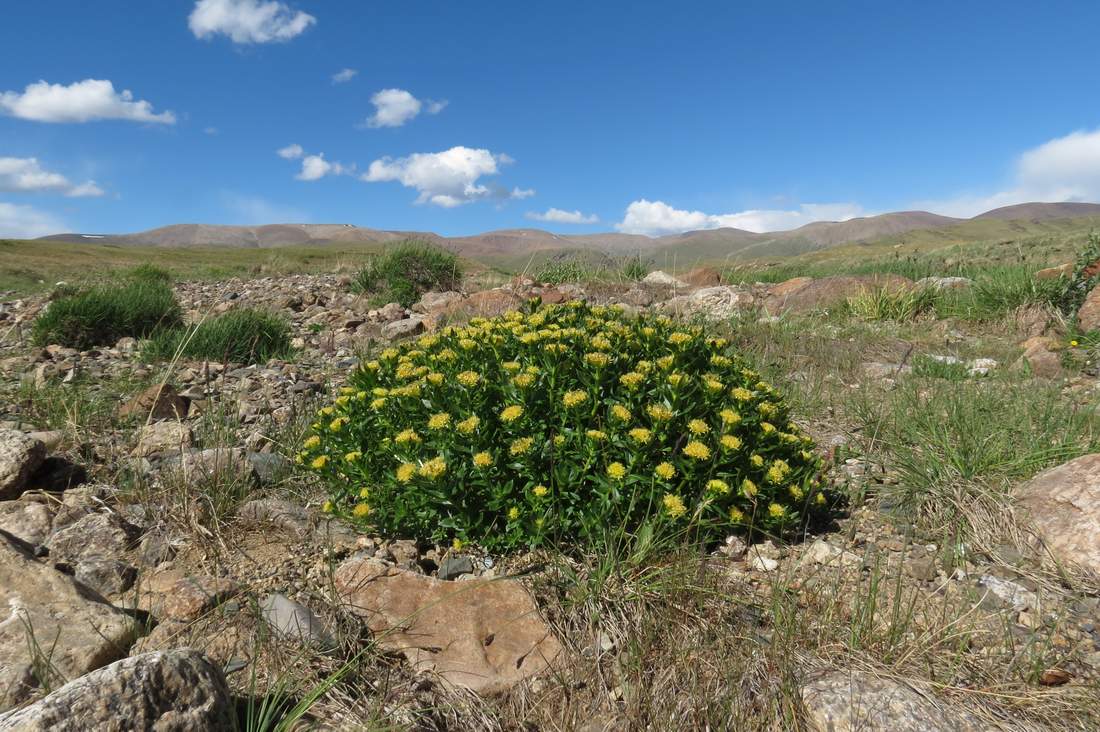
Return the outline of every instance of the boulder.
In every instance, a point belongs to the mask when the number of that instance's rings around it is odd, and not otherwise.
[[[1087,295],[1083,303],[1077,313],[1077,324],[1081,331],[1088,333],[1096,330],[1100,330],[1100,285],[1092,289]]]
[[[1100,453],[1093,453],[1046,470],[1038,474],[1015,492],[1022,513],[1035,529],[1038,537],[1057,559],[1061,561],[1082,566],[1100,575]]]
[[[190,401],[179,395],[175,387],[169,384],[150,386],[118,408],[117,413],[120,418],[135,417],[144,421],[173,420],[184,419],[187,415]]]
[[[396,340],[414,335],[420,332],[424,329],[424,320],[420,317],[412,317],[386,323],[381,330],[382,337],[388,340]]]
[[[779,284],[768,289],[764,304],[769,313],[776,314],[782,312],[807,312],[830,307],[865,292],[883,289],[894,291],[908,289],[914,286],[913,282],[907,278],[895,275],[840,275],[817,279],[797,278]]]
[[[89,557],[108,557],[121,554],[134,547],[139,537],[140,531],[115,513],[88,513],[71,524],[54,532],[45,543],[50,552],[51,559],[74,563]]]
[[[524,302],[523,298],[511,292],[501,289],[493,289],[473,293],[468,297],[452,301],[447,305],[433,309],[424,321],[425,328],[430,331],[452,322],[464,322],[475,317],[492,318],[520,307]],[[565,292],[565,287],[558,287],[560,291]]]
[[[131,454],[135,457],[144,457],[163,452],[176,452],[189,447],[192,443],[193,437],[190,427],[180,422],[165,421],[149,423],[143,426],[138,435],[137,443]]]
[[[1074,262],[1070,262],[1060,265],[1038,270],[1035,274],[1036,279],[1041,280],[1049,280],[1058,279],[1064,277],[1068,278],[1072,276],[1074,271]]]
[[[53,518],[53,513],[45,504],[23,500],[0,502],[0,531],[5,531],[17,538],[33,546],[39,546],[46,540],[49,535]]]
[[[660,288],[683,289],[690,287],[687,283],[660,270],[656,270],[647,274],[640,282],[644,285]]]
[[[689,285],[699,287],[714,287],[722,284],[722,278],[719,271],[710,267],[700,267],[692,270],[680,278],[681,280]]]
[[[718,286],[699,289],[689,294],[674,297],[659,306],[662,311],[682,317],[698,316],[708,320],[716,321],[729,319],[738,315],[754,305],[755,299],[749,291],[734,286]]]
[[[444,292],[432,292],[424,293],[419,301],[412,306],[413,311],[419,313],[426,314],[449,306],[456,302],[460,301],[463,297],[461,293],[454,291],[448,291]]]
[[[0,732],[82,732],[86,730],[155,730],[159,732],[180,732],[228,730],[237,728],[233,704],[223,674],[205,655],[191,648],[143,654],[121,660],[70,682],[32,705],[0,715]]]
[[[455,583],[423,576],[369,559],[352,558],[337,568],[333,584],[350,611],[364,617],[380,646],[403,653],[416,671],[438,674],[444,681],[485,695],[504,692],[518,682],[547,670],[561,651],[561,645],[539,615],[534,601],[521,584],[513,580],[470,581]]]
[[[46,459],[46,449],[43,442],[17,431],[8,429],[0,429],[0,500],[7,500],[16,498],[21,494],[30,478]]]
[[[1064,373],[1061,358],[1053,349],[1058,346],[1052,339],[1041,337],[1028,339],[1023,345],[1025,349],[1023,354],[1017,362],[1017,366],[1026,366],[1033,376],[1041,378],[1060,378]]]
[[[975,732],[984,728],[966,712],[953,712],[901,682],[858,671],[832,671],[814,677],[802,686],[801,693],[809,728],[817,732],[854,732],[868,730],[887,730],[894,732]]]
[[[263,599],[259,604],[260,614],[265,623],[279,637],[323,649],[333,649],[335,642],[320,619],[308,608],[278,593],[274,593]]]
[[[246,523],[262,525],[268,524],[300,536],[308,534],[318,522],[318,517],[315,512],[292,502],[278,499],[254,499],[243,504],[238,510],[238,518]]]
[[[34,557],[28,545],[0,531],[0,642],[0,710],[6,710],[26,700],[46,681],[53,685],[66,682],[124,656],[137,635],[137,626],[132,618],[108,604],[92,590]],[[50,679],[42,678],[44,662],[48,662]],[[18,729],[10,725],[0,721],[0,729]]]

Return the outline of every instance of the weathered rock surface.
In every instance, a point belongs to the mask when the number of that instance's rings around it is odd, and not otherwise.
[[[389,340],[395,340],[411,336],[421,332],[424,328],[424,319],[420,317],[414,317],[393,321],[388,323],[382,327],[381,332],[382,337]]]
[[[858,671],[833,671],[809,680],[801,690],[810,728],[818,732],[861,732],[875,730],[898,732],[976,732],[982,728],[964,714],[951,712],[908,686],[892,680],[880,678]]]
[[[334,578],[335,588],[353,613],[363,616],[381,646],[403,653],[416,671],[435,673],[451,684],[486,694],[501,693],[518,682],[547,670],[561,650],[560,644],[538,614],[537,607],[523,586],[511,580],[448,582],[416,574],[369,559],[351,559],[339,567]]]
[[[188,413],[189,401],[179,395],[175,387],[169,384],[151,386],[118,408],[118,416],[123,418],[134,417],[143,420],[153,421],[162,420],[176,420],[185,418]]]
[[[49,683],[55,684],[70,680],[124,656],[136,636],[136,627],[133,620],[72,578],[33,557],[28,546],[0,531],[0,711],[26,700],[42,683],[41,673],[52,673]],[[42,671],[44,659],[48,660],[51,671]]]
[[[180,422],[163,421],[153,422],[142,427],[139,433],[137,443],[132,453],[136,457],[144,457],[163,452],[176,452],[188,448],[192,443],[193,438],[191,429],[188,425]]]
[[[934,289],[938,291],[967,289],[974,283],[970,278],[954,276],[956,277],[928,277],[920,279],[915,283],[917,287]]]
[[[767,311],[774,314],[787,311],[796,312],[806,312],[829,307],[864,292],[883,289],[894,291],[914,287],[913,282],[907,278],[895,275],[837,275],[818,279],[804,278],[796,278],[779,284],[769,289],[764,303]]]
[[[139,538],[139,530],[115,513],[91,513],[85,515],[66,527],[55,531],[46,542],[52,561],[62,560],[74,562],[90,557],[109,557],[121,554],[133,547]]]
[[[46,449],[43,442],[17,431],[8,429],[0,429],[0,500],[16,499],[26,486],[29,479],[46,458]]]
[[[1077,314],[1077,324],[1081,331],[1088,332],[1100,329],[1100,287],[1095,287],[1087,295]]]
[[[53,516],[48,507],[41,503],[23,500],[0,502],[0,529],[31,545],[37,546],[43,543],[49,535]]]
[[[690,287],[687,283],[660,270],[656,270],[647,274],[641,281],[642,284],[652,287],[676,289],[684,289]]]
[[[124,659],[72,681],[30,706],[0,716],[0,732],[83,732],[87,730],[154,730],[158,732],[198,732],[235,729],[232,701],[223,674],[202,653],[189,649],[155,652]]]
[[[324,649],[331,648],[336,644],[322,622],[309,608],[288,598],[280,593],[273,593],[262,600],[259,605],[261,616],[267,625],[280,637]]]
[[[1100,574],[1100,454],[1090,454],[1041,472],[1018,490],[1017,501],[1024,517],[1031,522],[1044,544],[1059,560],[1082,566]]]
[[[723,320],[736,316],[752,306],[755,300],[751,293],[740,288],[729,286],[718,286],[699,289],[689,294],[674,297],[661,304],[660,310],[682,317],[700,316],[709,320]]]

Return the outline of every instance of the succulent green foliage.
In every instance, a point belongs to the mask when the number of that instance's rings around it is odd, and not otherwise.
[[[297,460],[327,482],[332,496],[327,509],[387,533],[437,540],[474,541],[489,549],[597,538],[612,528],[716,539],[740,528],[779,533],[798,527],[828,504],[811,439],[800,432],[779,395],[741,360],[724,338],[708,338],[701,328],[647,315],[629,320],[617,309],[572,303],[481,319],[386,350],[354,371],[341,395],[320,412]]]

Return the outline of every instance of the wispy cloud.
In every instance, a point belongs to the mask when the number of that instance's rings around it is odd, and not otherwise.
[[[9,238],[32,238],[69,231],[69,227],[59,219],[50,214],[27,205],[22,205],[0,202],[0,237]]]
[[[47,192],[58,193],[71,197],[96,197],[104,195],[104,191],[92,180],[75,185],[64,175],[44,169],[36,158],[0,157],[0,191],[15,192]]]
[[[599,218],[596,214],[587,215],[578,210],[570,211],[555,208],[551,208],[544,212],[526,212],[525,217],[532,220],[554,223],[575,224],[592,224],[599,222]]]
[[[344,68],[331,77],[331,81],[333,85],[346,83],[355,78],[358,74],[358,70],[350,68]]]

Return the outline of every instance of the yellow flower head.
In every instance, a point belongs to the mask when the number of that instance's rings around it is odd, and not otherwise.
[[[647,444],[651,441],[653,436],[651,430],[644,428],[633,428],[628,433],[629,437],[635,442],[639,444]]]
[[[713,393],[721,392],[725,387],[722,381],[713,377],[707,377],[704,381],[706,388]]]
[[[440,385],[444,382],[445,378],[444,374],[437,372],[432,372],[427,374],[426,378],[429,383],[436,386]]]
[[[667,377],[667,381],[671,386],[676,387],[680,386],[686,378],[682,372],[673,372]]]
[[[375,360],[370,360],[365,365],[368,371],[377,372],[380,368],[380,363]]]
[[[743,512],[739,508],[735,507],[731,507],[729,510],[729,518],[732,523],[739,524],[744,522],[745,516]]]
[[[604,367],[610,362],[610,358],[606,353],[598,352],[592,352],[585,355],[585,361],[589,364],[598,367]]]
[[[723,449],[731,451],[740,449],[742,445],[741,439],[733,435],[725,434],[720,439],[720,443]]]
[[[683,449],[684,455],[700,461],[709,459],[711,455],[710,449],[704,443],[697,441],[690,441]]]
[[[396,472],[396,479],[401,483],[407,483],[412,480],[416,473],[416,466],[411,463],[402,463],[398,468]]]
[[[490,453],[484,451],[475,454],[473,457],[473,462],[476,467],[481,468],[487,468],[493,464],[493,459]]]
[[[346,407],[349,401],[350,401],[350,397],[346,396],[339,396],[335,401],[335,404],[340,407]]]
[[[438,413],[431,416],[428,421],[428,428],[432,430],[441,430],[450,426],[451,422],[451,415],[447,413]]]
[[[364,499],[368,498],[370,494],[370,490],[369,487],[362,487],[358,494],[359,498]]]
[[[587,430],[586,434],[588,438],[594,441],[605,441],[607,438],[607,434],[600,430],[596,430]]]
[[[621,422],[629,422],[632,416],[630,410],[623,406],[616,404],[611,409],[611,413],[612,417]]]
[[[614,462],[609,464],[606,471],[608,476],[615,480],[622,480],[627,475],[627,469],[621,462]]]
[[[562,435],[555,435],[553,438],[553,442],[554,446],[559,448],[564,445],[565,441],[565,437]]]
[[[358,451],[353,451],[348,453],[344,457],[345,461],[349,463],[353,463],[358,461],[362,457],[362,453]]]
[[[750,462],[753,467],[759,468],[763,466],[764,462],[763,458],[757,454],[752,454],[750,457]]]
[[[708,491],[724,495],[730,493],[730,487],[726,482],[719,479],[712,479],[707,482],[706,487]]]
[[[674,356],[668,355],[657,359],[656,363],[660,369],[664,370],[668,370],[673,365],[674,361]]]
[[[537,485],[532,489],[532,493],[537,497],[544,497],[548,494],[549,490],[545,485]]]
[[[352,512],[353,516],[357,518],[364,518],[370,514],[372,510],[370,506],[366,503],[360,502],[355,505]]]
[[[418,472],[422,476],[432,480],[437,479],[445,473],[447,468],[447,464],[443,458],[440,456],[426,462],[421,465]]]
[[[480,424],[480,418],[475,415],[471,415],[470,417],[457,423],[455,428],[462,434],[470,434],[474,432]]]
[[[463,541],[457,537],[452,540],[452,549],[455,551],[461,551],[465,545]]]
[[[637,389],[642,383],[644,381],[644,377],[641,373],[635,372],[629,372],[620,376],[620,383],[628,389],[633,390]]]
[[[805,494],[803,489],[799,486],[794,484],[788,485],[788,493],[794,501],[798,501],[803,499]]]
[[[467,370],[459,373],[456,377],[460,384],[467,387],[474,387],[480,382],[480,375],[476,372]]]
[[[656,404],[651,404],[646,407],[647,414],[655,421],[661,422],[670,420],[674,416],[672,411],[668,408],[662,405]]]
[[[782,460],[776,459],[769,468],[766,474],[766,479],[771,483],[776,484],[784,482],[791,470],[789,464]]]
[[[471,339],[465,338],[459,340],[458,345],[464,350],[474,350],[477,346],[477,342]]]
[[[330,422],[329,429],[333,432],[339,432],[348,422],[347,418],[342,417],[338,417]]]
[[[535,380],[535,376],[529,373],[523,373],[514,377],[512,381],[518,388],[526,388],[531,386]]]
[[[688,430],[693,434],[698,435],[706,434],[710,432],[710,428],[705,421],[698,419],[694,419],[688,422]]]
[[[510,521],[514,521],[518,520],[520,516],[520,510],[516,507],[511,507],[508,512],[508,518]]]
[[[572,408],[584,403],[588,400],[588,395],[586,392],[579,390],[572,390],[565,393],[563,397],[563,404],[568,408]]]
[[[313,459],[311,463],[311,468],[318,470],[323,469],[326,465],[328,461],[328,457],[325,455],[321,455]]]
[[[333,512],[335,507],[331,500],[326,500],[322,505],[321,509],[323,513],[329,514]]]
[[[710,359],[710,364],[722,368],[730,366],[732,362],[730,358],[719,354],[714,354]]]
[[[386,401],[386,397],[381,397],[375,399],[371,401],[370,405],[371,409],[376,411],[380,409],[385,405]]]
[[[520,405],[511,405],[502,410],[500,414],[501,420],[506,423],[510,423],[513,422],[523,415],[525,409]]]
[[[670,480],[675,476],[676,471],[673,465],[667,462],[662,462],[655,467],[655,474],[659,477],[665,480]]]
[[[690,341],[691,337],[688,333],[680,332],[675,332],[669,335],[668,340],[672,345],[681,345]]]
[[[421,438],[413,429],[406,429],[397,434],[394,440],[397,444],[413,443],[417,443],[421,442]]]
[[[740,402],[744,402],[749,400],[753,397],[750,391],[741,387],[736,387],[731,389],[730,393],[733,398]]]
[[[523,455],[529,452],[533,445],[533,439],[529,437],[520,438],[512,442],[509,449],[511,455],[516,456]]]
[[[768,507],[768,512],[771,517],[777,519],[783,519],[786,515],[786,510],[784,506],[776,503],[770,503]]]
[[[664,496],[662,501],[666,512],[671,518],[676,519],[686,514],[687,510],[681,497],[677,495],[669,493]]]
[[[752,480],[747,478],[742,481],[741,488],[741,493],[745,496],[751,498],[755,496],[758,492],[758,488]]]
[[[319,446],[321,441],[318,436],[315,435],[308,438],[304,441],[303,446],[306,449],[311,449],[315,448]]]

